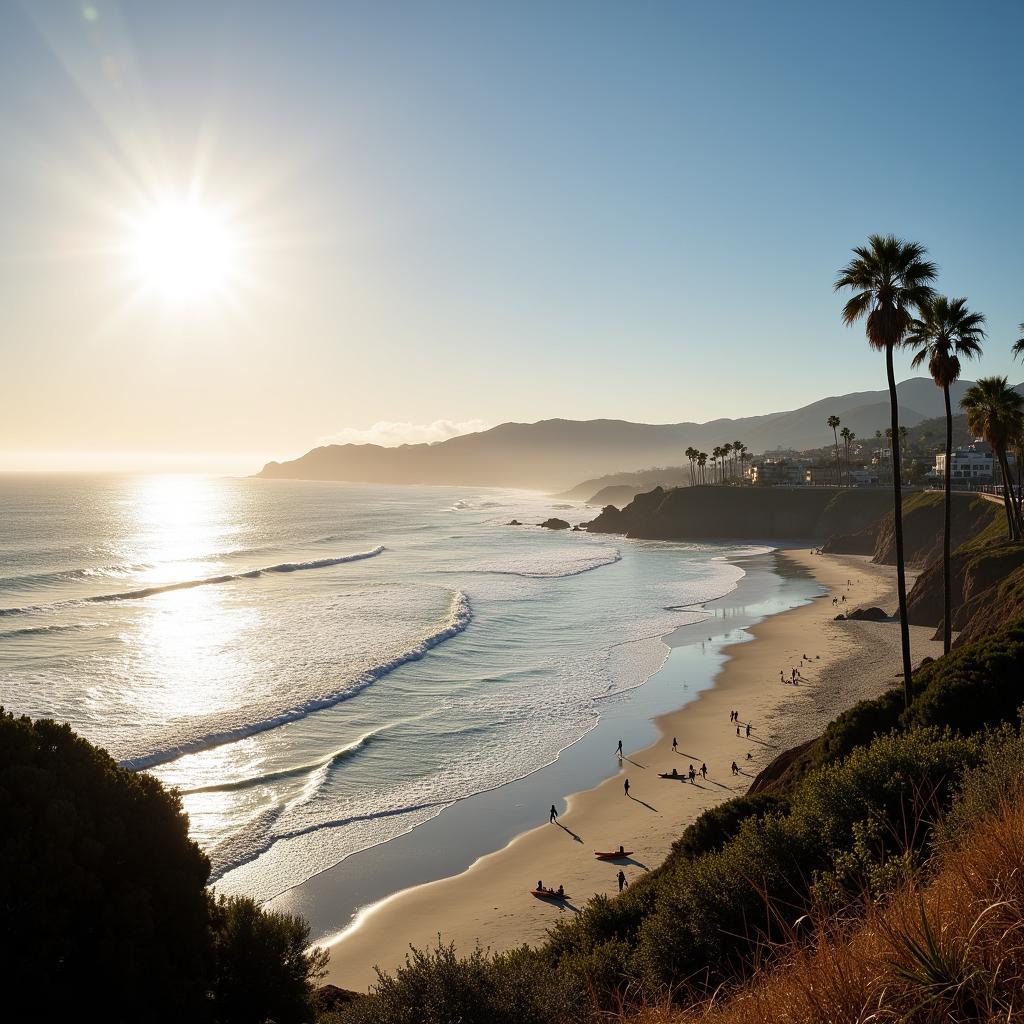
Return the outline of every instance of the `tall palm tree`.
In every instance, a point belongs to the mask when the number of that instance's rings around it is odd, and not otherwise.
[[[737,476],[737,465],[742,470],[741,461],[742,461],[741,456],[745,446],[740,440],[734,440],[732,444],[734,455],[734,476]]]
[[[894,523],[905,701],[908,707],[912,700],[912,672],[907,607],[902,515],[901,472],[898,444],[898,402],[893,362],[893,350],[902,344],[913,319],[913,311],[923,309],[933,296],[931,285],[938,270],[926,257],[926,249],[919,244],[900,240],[894,236],[870,235],[867,245],[853,248],[854,257],[838,273],[833,290],[850,289],[853,293],[843,308],[842,317],[847,327],[865,318],[867,340],[871,347],[885,352],[889,392],[892,436]]]
[[[844,426],[839,435],[843,438],[845,451],[846,469],[846,484],[850,487],[850,443],[855,436],[849,428]]]
[[[705,468],[708,458],[708,454],[705,452],[699,452],[697,458],[698,470],[699,468],[700,481],[703,485],[706,481],[705,472]]]
[[[950,299],[944,296],[935,296],[923,310],[920,318],[914,320],[907,336],[907,346],[917,349],[911,364],[916,369],[926,362],[934,383],[943,390],[946,419],[944,488],[944,528],[943,551],[944,596],[943,639],[944,653],[949,653],[951,645],[951,497],[952,421],[950,385],[960,378],[962,359],[979,357],[981,353],[981,343],[985,336],[983,314],[969,312],[965,298]]]
[[[738,460],[738,482],[742,484],[744,476],[744,469],[743,464],[745,460],[747,451],[747,447],[742,441],[733,441],[733,447]]]
[[[838,487],[842,485],[839,455],[839,449],[837,429],[841,422],[839,417],[835,415],[829,415],[827,422],[828,426],[833,429],[834,434],[835,454],[837,473],[836,481]]]
[[[1012,350],[1014,357],[1020,356],[1024,355],[1024,322],[1022,322],[1018,325],[1018,329],[1022,332],[1022,336],[1014,343]]]
[[[712,453],[713,479],[716,483],[719,482],[719,476],[720,462],[722,455],[722,446],[714,446]]]
[[[685,455],[688,460],[690,467],[690,481],[691,487],[695,482],[695,466],[697,451],[693,446],[689,446],[685,451]]]
[[[968,425],[972,432],[983,437],[992,448],[1001,469],[1004,503],[1010,540],[1021,540],[1021,526],[1019,512],[1011,496],[1012,482],[1006,455],[1007,448],[1024,429],[1024,399],[1008,385],[1007,377],[994,376],[979,379],[963,396],[960,405],[967,413]]]
[[[722,448],[722,478],[723,482],[727,481],[730,459],[733,449],[732,443],[726,443]]]

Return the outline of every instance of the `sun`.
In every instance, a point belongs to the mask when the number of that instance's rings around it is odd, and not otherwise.
[[[207,297],[225,290],[235,273],[235,246],[226,220],[215,208],[190,199],[167,199],[152,205],[134,220],[130,253],[131,271],[143,288],[173,302],[187,302]]]

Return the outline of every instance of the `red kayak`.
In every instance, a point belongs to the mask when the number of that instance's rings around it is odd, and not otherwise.
[[[539,899],[567,900],[571,897],[566,893],[559,894],[556,890],[542,889],[534,889],[530,891],[532,895]]]
[[[610,852],[594,851],[595,857],[600,860],[613,860],[632,856],[633,851],[614,851]]]

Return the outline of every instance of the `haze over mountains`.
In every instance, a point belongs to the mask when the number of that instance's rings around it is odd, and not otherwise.
[[[657,466],[679,466],[685,462],[684,450],[690,445],[706,450],[739,439],[755,454],[778,448],[810,448],[832,443],[826,420],[833,413],[860,438],[869,438],[889,424],[888,391],[878,390],[828,397],[796,410],[703,423],[647,424],[605,419],[582,421],[552,419],[530,424],[505,423],[484,431],[463,435],[436,443],[388,447],[348,444],[319,447],[292,461],[268,463],[258,475],[264,478],[309,479],[375,483],[438,484],[523,487],[554,491],[567,490],[587,478]],[[929,378],[918,377],[899,383],[900,422],[908,427],[944,413],[942,393]],[[958,381],[950,391],[954,408],[972,381]]]

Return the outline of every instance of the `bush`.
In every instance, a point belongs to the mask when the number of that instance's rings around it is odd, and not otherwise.
[[[167,792],[155,778],[121,769],[107,754],[75,735],[68,725],[15,717],[0,710],[0,904],[4,909],[0,961],[19,989],[44,997],[55,1018],[67,1012],[103,1007],[104,1020],[178,1021],[203,1005],[211,951],[208,902],[205,889],[210,864],[190,838],[177,795]]]
[[[308,991],[323,957],[304,953],[309,929],[300,919],[262,912],[250,899],[213,899],[206,889],[209,861],[188,835],[188,822],[177,795],[151,776],[124,770],[107,754],[53,721],[17,718],[0,708],[0,904],[3,908],[0,959],[9,980],[4,1006],[13,1019],[48,1019],[101,1019],[107,1022],[193,1022],[298,1024],[311,1019]]]
[[[884,878],[884,868],[892,857],[915,856],[928,847],[929,830],[906,828],[904,823],[921,821],[924,804],[946,804],[953,786],[965,770],[980,761],[980,741],[943,735],[934,730],[920,730],[883,737],[851,754],[844,762],[812,772],[793,796],[790,812],[749,818],[721,850],[692,861],[677,860],[659,892],[655,910],[641,925],[635,967],[654,988],[698,981],[716,983],[745,970],[765,944],[781,939],[794,921],[810,909],[815,886],[826,892],[854,894]],[[857,838],[871,840],[860,844],[861,857],[852,865],[845,852],[857,849]]]
[[[309,951],[309,925],[304,919],[291,915],[263,911],[251,898],[221,898],[213,906],[213,943],[215,962],[212,989],[215,1021],[236,1024],[261,1024],[266,1021],[309,1021],[313,1015],[311,981],[323,975],[329,957],[325,950]]]
[[[335,1015],[333,1019],[346,1024],[560,1024],[587,1019],[589,1006],[582,988],[561,973],[552,970],[537,951],[526,947],[493,957],[479,949],[466,958],[457,957],[453,946],[439,942],[435,950],[412,950],[403,965],[392,976],[379,971],[374,993]]]

